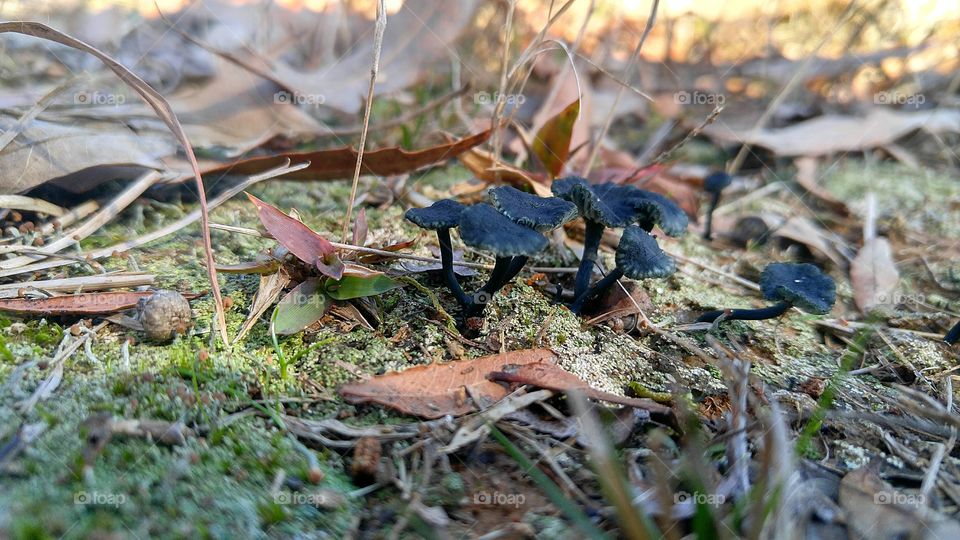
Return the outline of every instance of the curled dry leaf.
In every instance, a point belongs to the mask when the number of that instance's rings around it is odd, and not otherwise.
[[[405,413],[425,418],[437,418],[449,415],[458,416],[481,410],[504,398],[509,393],[503,386],[488,379],[488,375],[511,365],[524,365],[534,363],[552,364],[556,360],[555,353],[546,349],[529,349],[446,363],[413,367],[400,372],[393,372],[361,382],[342,386],[338,393],[350,403],[377,403]]]
[[[522,384],[528,384],[555,391],[566,392],[577,391],[592,399],[619,404],[645,410],[651,413],[667,416],[672,414],[671,409],[652,400],[643,398],[630,398],[595,389],[572,373],[553,363],[540,362],[542,363],[530,363],[510,368],[508,371],[500,371],[492,373],[488,376],[493,380]]]
[[[6,298],[0,299],[0,311],[31,315],[57,316],[72,315],[93,315],[114,313],[136,307],[140,300],[152,296],[155,291],[106,291],[108,292],[89,293],[41,298]],[[199,294],[183,295],[189,299],[196,298]]]
[[[333,180],[353,177],[357,159],[357,150],[351,147],[343,147],[334,149],[305,152],[290,152],[264,157],[260,157],[213,165],[204,171],[206,176],[214,176],[218,174],[245,175],[253,175],[282,166],[289,161],[293,163],[310,163],[307,167],[295,170],[277,177],[284,179],[309,180]],[[405,173],[452,158],[486,141],[491,131],[487,130],[462,139],[416,151],[407,151],[397,146],[364,152],[361,175],[391,176]]]
[[[813,157],[806,156],[795,159],[794,163],[797,169],[796,180],[801,187],[820,201],[824,206],[841,215],[845,216],[849,215],[849,210],[846,203],[836,198],[817,181],[817,159]]]
[[[852,262],[850,270],[850,277],[853,288],[854,300],[859,310],[865,314],[877,307],[894,304],[894,294],[899,281],[899,275],[892,253],[891,245],[885,238],[875,237],[866,242]]]

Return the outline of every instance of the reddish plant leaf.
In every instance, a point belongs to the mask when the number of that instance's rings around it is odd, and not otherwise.
[[[532,363],[512,368],[508,371],[493,372],[488,376],[493,380],[522,384],[528,384],[551,390],[563,392],[577,391],[592,399],[614,403],[646,410],[652,413],[663,415],[673,414],[670,408],[648,399],[634,398],[625,397],[595,389],[575,375],[554,364],[544,362],[540,363]]]
[[[351,147],[307,152],[290,152],[272,156],[247,159],[215,166],[205,171],[206,176],[220,174],[243,175],[252,175],[284,165],[288,160],[292,163],[310,162],[309,166],[278,177],[285,179],[312,180],[331,180],[349,178],[353,176],[357,159],[357,151]],[[416,151],[407,151],[397,147],[393,147],[364,152],[361,175],[385,176],[402,174],[455,157],[468,150],[485,142],[490,137],[490,130],[486,131],[452,142]]]
[[[569,156],[571,139],[574,125],[579,116],[580,108],[580,101],[579,97],[552,118],[537,132],[532,145],[533,151],[553,179],[559,176]]]
[[[295,256],[307,264],[314,265],[324,274],[339,280],[343,273],[343,265],[337,257],[333,245],[323,237],[298,220],[291,217],[247,192],[248,197],[257,208],[259,219],[270,235],[286,248]]]
[[[413,367],[400,372],[393,372],[361,382],[342,386],[339,390],[340,395],[350,403],[377,403],[405,413],[425,418],[437,418],[447,415],[457,416],[481,410],[505,397],[508,393],[504,387],[486,378],[492,372],[501,370],[510,365],[524,365],[534,363],[550,364],[556,361],[555,353],[546,349],[529,349],[467,360]]]
[[[368,224],[365,211],[365,208],[361,208],[356,217],[354,222],[352,236],[353,245],[359,246],[363,246],[365,245],[368,232]]]
[[[139,300],[153,295],[155,291],[107,291],[109,292],[90,293],[42,298],[12,298],[0,299],[0,311],[22,314],[47,316],[52,315],[93,315],[114,313],[136,307]],[[185,298],[192,299],[198,297],[198,293],[190,295],[184,294]]]

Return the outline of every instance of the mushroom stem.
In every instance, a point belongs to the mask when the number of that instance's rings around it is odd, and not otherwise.
[[[481,315],[495,292],[501,288],[508,273],[514,257],[505,256],[496,258],[494,267],[487,281],[473,296],[468,306],[465,306],[465,312],[466,318],[477,317]]]
[[[698,318],[696,322],[712,322],[729,311],[729,315],[725,316],[725,320],[763,320],[778,317],[787,311],[792,305],[787,302],[780,302],[764,308],[751,309],[716,310],[705,313]]]
[[[584,246],[584,250],[578,270],[575,279],[574,295],[577,299],[587,291],[592,274],[596,261],[598,249],[601,242],[604,229],[604,225],[590,220],[586,220]]]
[[[623,272],[620,268],[616,268],[603,278],[594,284],[588,291],[576,298],[570,308],[573,313],[579,314],[586,302],[603,294],[619,279],[623,276]]]
[[[944,335],[944,340],[947,344],[952,345],[956,343],[960,338],[960,322],[958,322]]]
[[[526,264],[528,260],[528,256],[519,256],[513,257],[508,268],[507,272],[502,281],[493,292],[495,292],[510,283],[520,272]]]
[[[442,276],[447,286],[454,295],[462,307],[466,308],[472,304],[470,297],[465,293],[459,283],[454,270],[453,257],[453,251],[450,233],[448,228],[437,229],[437,234],[440,248],[442,271]]]
[[[717,191],[711,193],[710,203],[705,218],[705,226],[703,236],[704,239],[708,241],[712,240],[712,220],[713,214],[717,207],[721,198],[721,192]]]

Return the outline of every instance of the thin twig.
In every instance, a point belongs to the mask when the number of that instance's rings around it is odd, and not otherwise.
[[[349,233],[351,224],[352,212],[357,191],[368,130],[376,81],[379,71],[379,66],[382,46],[387,20],[384,0],[378,0],[376,14],[377,14],[374,38],[374,55],[363,120],[363,128],[360,135],[356,165],[351,188],[351,192],[342,227],[342,237],[345,242],[350,238]]]
[[[590,154],[582,171],[582,174],[585,178],[589,173],[603,143],[603,141],[612,123],[618,106],[626,87],[622,85],[619,86],[615,96],[614,101],[607,115],[603,126],[597,137]],[[656,17],[659,4],[659,0],[654,0],[642,34],[633,53],[624,69],[623,80],[629,82],[633,74],[634,69],[639,62],[641,50],[656,21]]]

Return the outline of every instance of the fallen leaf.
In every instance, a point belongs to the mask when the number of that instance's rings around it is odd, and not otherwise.
[[[509,371],[501,371],[492,373],[488,376],[493,380],[522,384],[527,384],[550,390],[564,392],[577,391],[592,399],[614,403],[646,410],[652,413],[668,416],[672,414],[671,409],[652,400],[643,398],[630,398],[595,389],[575,375],[565,370],[554,363],[529,363],[515,367],[511,367]]]
[[[235,342],[240,342],[268,308],[277,300],[285,287],[289,285],[290,281],[289,275],[281,269],[279,269],[273,273],[268,275],[261,275],[258,290],[253,299],[246,320],[235,338]]]
[[[89,293],[41,298],[6,298],[0,299],[0,311],[22,314],[35,315],[54,315],[58,316],[71,315],[92,315],[113,313],[136,307],[140,299],[152,296],[155,291],[106,291],[108,292]],[[197,298],[197,294],[190,295],[184,294],[187,299]]]
[[[846,259],[839,249],[831,234],[814,223],[808,217],[796,216],[789,219],[771,234],[775,237],[785,238],[808,247],[816,254],[829,260],[839,268],[844,268],[846,264]]]
[[[425,418],[437,418],[447,415],[459,416],[483,409],[507,396],[508,392],[503,386],[491,381],[487,377],[492,371],[503,370],[505,366],[556,362],[555,353],[545,349],[529,349],[467,360],[413,367],[400,372],[393,372],[372,378],[366,381],[342,386],[339,390],[340,395],[350,403],[377,403],[405,413]]]
[[[492,153],[476,148],[465,151],[457,157],[464,166],[480,180],[486,183],[504,182],[520,189],[530,188],[538,195],[544,197],[552,196],[549,184],[538,179],[527,171],[503,162],[496,162]],[[481,185],[480,189],[486,187]]]
[[[781,156],[818,156],[835,153],[862,151],[889,144],[913,131],[921,128],[931,133],[950,132],[960,132],[960,111],[940,108],[915,111],[897,111],[882,107],[873,109],[865,116],[825,115],[781,129],[755,129],[737,130],[720,121],[703,129],[704,133],[724,143],[749,144],[764,147]]]
[[[850,269],[850,277],[853,290],[855,304],[862,313],[866,314],[875,308],[881,306],[891,306],[896,303],[894,294],[899,281],[899,273],[893,258],[891,244],[884,238],[878,236],[866,242],[852,262]]]
[[[846,524],[862,538],[889,539],[909,538],[936,540],[960,537],[960,524],[929,507],[924,497],[918,493],[909,493],[896,489],[880,477],[874,467],[866,466],[848,473],[840,482],[839,497],[840,506],[846,511]]]
[[[357,153],[353,147],[343,147],[334,149],[305,152],[291,152],[268,156],[235,161],[230,163],[212,165],[204,171],[207,178],[215,178],[216,174],[253,175],[285,165],[288,160],[292,163],[310,163],[307,167],[282,175],[276,178],[303,180],[331,180],[349,178],[353,176],[356,165]],[[405,173],[455,157],[467,150],[485,142],[491,136],[489,130],[452,142],[416,151],[407,151],[397,146],[364,152],[361,175],[389,176]]]
[[[795,159],[794,163],[797,169],[796,180],[801,187],[816,198],[828,208],[836,212],[841,215],[846,216],[850,213],[846,204],[835,197],[821,185],[817,181],[817,159],[813,157],[805,156]]]
[[[463,0],[456,2],[436,0],[408,0],[402,4],[399,12],[388,17],[382,45],[378,78],[375,90],[378,95],[399,91],[415,83],[432,62],[447,58],[453,42],[472,20],[477,0]],[[356,113],[361,109],[368,90],[373,49],[372,38],[357,41],[347,54],[312,72],[297,69],[284,62],[277,62],[274,71],[275,80],[282,82],[285,87],[322,100],[322,104],[349,113]]]
[[[579,97],[545,123],[536,134],[532,144],[532,151],[544,166],[552,179],[560,175],[569,156],[571,139],[574,126],[579,116],[580,108],[580,99]]]
[[[365,211],[365,208],[361,208],[356,217],[353,225],[352,236],[352,243],[356,246],[365,246],[368,233],[368,224]]]

